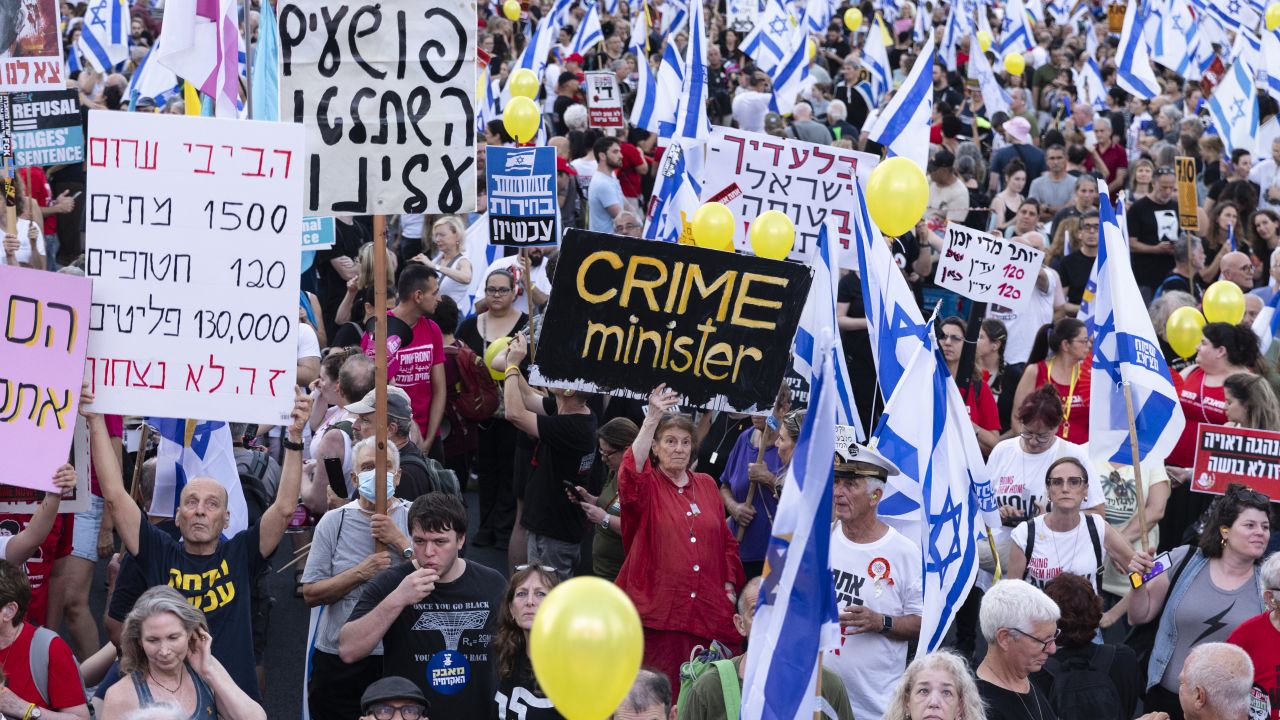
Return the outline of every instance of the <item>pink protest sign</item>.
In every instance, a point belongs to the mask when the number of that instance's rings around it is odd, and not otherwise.
[[[91,284],[87,278],[10,266],[0,266],[0,368],[0,452],[7,460],[0,474],[0,484],[42,490],[53,490],[52,477],[56,468],[67,462],[73,437],[86,355]]]

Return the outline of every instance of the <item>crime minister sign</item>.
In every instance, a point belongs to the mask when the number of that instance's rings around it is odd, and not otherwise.
[[[559,261],[531,375],[531,383],[644,398],[662,382],[683,396],[687,405],[742,412],[763,412],[771,408],[790,361],[789,351],[812,279],[812,270],[804,265],[677,244],[662,243],[580,230],[568,230],[562,242]]]
[[[1242,483],[1273,498],[1280,497],[1280,432],[1217,425],[1201,424],[1199,428],[1192,479],[1192,490],[1223,495],[1230,483]]]

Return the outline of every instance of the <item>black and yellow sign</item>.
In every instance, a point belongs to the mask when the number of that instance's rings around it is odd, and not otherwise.
[[[800,264],[701,248],[570,229],[563,239],[531,380],[544,385],[646,397],[661,382],[682,395],[688,405],[749,412],[771,409],[784,374],[791,364],[789,352],[812,280],[812,269]]]
[[[1180,156],[1176,158],[1176,168],[1178,211],[1180,231],[1198,232],[1198,200],[1196,186],[1196,173],[1195,160],[1191,157]]]

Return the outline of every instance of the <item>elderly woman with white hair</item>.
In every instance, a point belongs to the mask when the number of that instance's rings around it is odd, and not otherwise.
[[[1044,689],[1037,686],[1030,676],[1040,670],[1056,648],[1060,611],[1055,602],[1039,589],[1021,580],[1004,580],[995,584],[983,597],[979,615],[981,628],[988,647],[986,656],[977,669],[978,691],[987,704],[989,717],[993,720],[1056,720],[1057,716]]]
[[[884,720],[984,720],[987,716],[972,672],[963,658],[947,650],[938,650],[918,657],[910,664],[893,694],[891,702],[883,716]]]
[[[1239,646],[1250,656],[1254,667],[1253,684],[1272,700],[1271,720],[1280,719],[1280,704],[1274,700],[1280,697],[1280,553],[1273,553],[1263,563],[1260,571],[1263,588],[1264,612],[1243,622],[1229,635],[1227,642]]]
[[[179,709],[187,720],[266,720],[266,712],[237,685],[223,666],[212,654],[212,640],[204,614],[190,604],[175,589],[158,585],[140,596],[125,621],[121,637],[122,658],[120,662],[121,678],[106,694],[103,717],[121,718],[139,709],[167,705]]]

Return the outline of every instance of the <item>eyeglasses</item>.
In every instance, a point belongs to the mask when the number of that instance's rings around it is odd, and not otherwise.
[[[619,454],[622,451],[615,449],[607,450],[601,446],[598,450],[601,456],[606,459],[610,459],[614,456]]]
[[[417,720],[425,716],[426,710],[424,706],[413,704],[396,707],[388,704],[370,706],[369,713],[377,720],[391,720],[398,714],[404,720]]]
[[[1095,232],[1099,230],[1099,225],[1095,223],[1090,224],[1082,224],[1080,227],[1081,230],[1086,231]]]
[[[1174,169],[1167,167],[1160,167],[1155,170],[1155,176],[1170,176],[1175,175]]]
[[[504,287],[486,287],[485,292],[487,295],[504,296],[512,292],[512,288]]]
[[[963,343],[965,338],[961,335],[947,334],[942,334],[941,341],[945,343]]]
[[[620,224],[615,224],[614,229],[618,231],[627,231],[638,230],[642,227],[640,224],[633,222],[627,222]]]
[[[1008,628],[1008,629],[1034,641],[1042,645],[1042,651],[1047,651],[1049,645],[1055,643],[1061,633],[1061,629],[1056,629],[1052,637],[1046,640],[1044,640],[1017,628]]]
[[[529,569],[535,567],[545,572],[554,574],[558,572],[554,567],[543,565],[522,564],[515,566],[514,571],[521,572]]]
[[[1057,434],[1053,432],[1031,433],[1033,432],[1023,432],[1019,434],[1023,440],[1041,442],[1046,442]]]
[[[1074,487],[1079,487],[1084,486],[1086,482],[1085,478],[1078,476],[1070,476],[1065,478],[1061,477],[1048,477],[1045,484],[1050,487],[1059,487],[1065,484]]]

